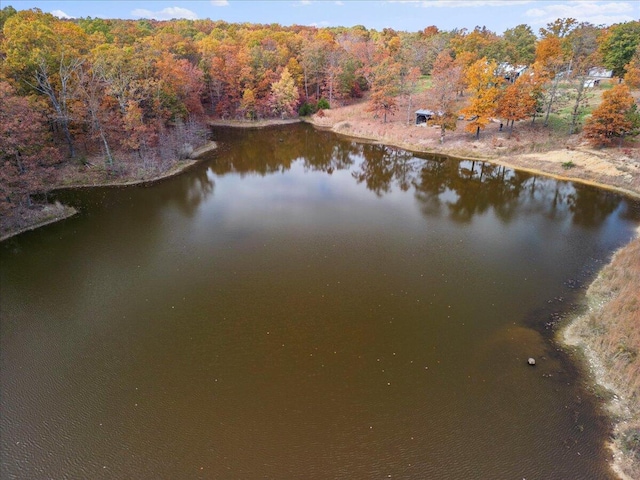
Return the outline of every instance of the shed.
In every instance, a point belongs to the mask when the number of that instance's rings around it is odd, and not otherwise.
[[[421,124],[426,123],[433,117],[435,113],[433,111],[425,109],[420,109],[415,112],[416,116],[416,125],[420,125]]]
[[[498,70],[505,80],[512,83],[526,71],[528,67],[525,65],[512,65],[508,63],[504,62],[499,65]]]
[[[591,68],[588,72],[588,76],[590,77],[603,78],[612,78],[613,76],[613,71],[611,70],[606,70],[605,68],[599,67],[593,67],[595,68]]]

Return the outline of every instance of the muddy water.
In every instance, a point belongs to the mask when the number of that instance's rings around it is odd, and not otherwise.
[[[616,248],[628,241],[640,220],[640,206],[614,194],[474,162],[422,157],[380,145],[363,145],[300,125],[260,130],[214,132],[222,147],[191,173],[148,187],[84,191],[65,195],[83,211],[79,216],[0,244],[1,318],[1,478],[144,479],[359,478],[607,479],[606,423],[581,387],[574,368],[547,338],[557,313],[565,311],[575,289]],[[539,360],[535,368],[525,365],[529,355]]]

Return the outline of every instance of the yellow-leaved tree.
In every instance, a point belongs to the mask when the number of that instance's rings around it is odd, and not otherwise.
[[[285,67],[280,75],[280,79],[272,84],[269,102],[272,111],[274,115],[278,115],[283,119],[287,116],[293,116],[296,108],[299,96],[297,88],[293,79],[287,67]]]
[[[501,92],[500,87],[504,80],[501,76],[497,74],[498,66],[495,61],[488,61],[485,57],[470,65],[465,72],[468,88],[471,94],[470,102],[466,107],[461,110],[462,114],[469,119],[465,129],[471,133],[475,133],[478,139],[480,131],[490,122],[491,116],[495,114]]]

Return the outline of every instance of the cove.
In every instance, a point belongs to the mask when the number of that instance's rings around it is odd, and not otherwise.
[[[581,293],[575,287],[595,272],[614,250],[630,241],[640,221],[640,204],[618,194],[483,163],[425,156],[377,144],[363,144],[303,124],[255,130],[216,129],[213,136],[220,148],[194,170],[151,186],[61,192],[59,197],[81,210],[77,216],[0,243],[0,403],[1,478],[319,478],[575,478],[608,479],[607,424],[570,360],[551,342],[555,316],[566,312]],[[537,358],[536,367],[527,366],[527,357]]]

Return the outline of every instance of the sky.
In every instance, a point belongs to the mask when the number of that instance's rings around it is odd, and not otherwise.
[[[0,0],[2,7],[10,5],[19,10],[38,8],[62,18],[89,17],[132,19],[149,18],[164,20],[175,18],[223,20],[232,23],[244,22],[268,24],[277,23],[284,26],[299,25],[326,27],[363,25],[371,29],[391,28],[402,31],[414,32],[435,24],[440,30],[467,29],[471,30],[476,26],[484,26],[499,34],[520,24],[528,24],[535,31],[558,18],[573,18],[598,25],[608,25],[640,19],[640,3],[636,0],[582,0],[578,1],[532,0],[298,0],[142,0],[135,1],[115,0]]]

